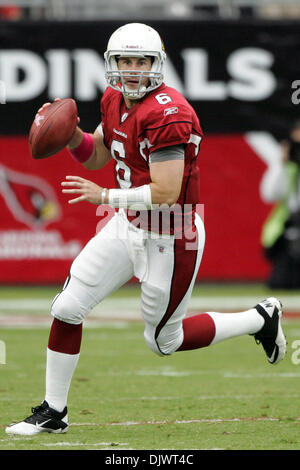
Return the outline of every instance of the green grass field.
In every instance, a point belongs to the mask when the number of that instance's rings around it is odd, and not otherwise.
[[[136,287],[125,288],[111,296],[104,304],[93,312],[84,329],[80,361],[74,376],[69,396],[69,417],[71,425],[67,434],[44,434],[33,437],[8,437],[5,432],[5,426],[15,420],[20,420],[29,415],[31,406],[37,406],[44,398],[45,352],[51,319],[48,313],[48,305],[58,290],[54,287],[8,288],[0,289],[0,339],[6,346],[6,364],[0,365],[0,450],[68,450],[107,449],[112,450],[167,449],[300,450],[300,427],[299,392],[300,366],[295,341],[300,339],[300,323],[295,314],[287,315],[284,320],[284,328],[288,343],[286,359],[274,367],[268,364],[261,346],[257,346],[251,336],[240,337],[200,350],[177,353],[169,357],[160,358],[147,349],[143,336],[143,324],[139,318],[138,291]],[[255,298],[257,302],[271,293],[263,286],[228,286],[196,286],[191,304],[192,310],[201,311],[203,307],[216,305],[220,311],[233,307],[237,311]],[[295,308],[299,299],[299,293],[277,292],[285,301],[288,312],[300,312]]]

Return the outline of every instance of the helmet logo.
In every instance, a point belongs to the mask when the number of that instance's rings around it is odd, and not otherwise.
[[[123,46],[125,49],[142,49],[142,46],[136,45],[126,45],[125,47]]]

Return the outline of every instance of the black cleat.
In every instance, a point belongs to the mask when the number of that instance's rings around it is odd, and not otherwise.
[[[67,432],[69,426],[68,423],[67,406],[61,413],[49,407],[48,402],[45,401],[39,406],[32,408],[32,415],[27,418],[23,421],[9,425],[6,429],[6,433],[10,435],[35,435],[43,432],[54,433],[63,433]]]
[[[284,358],[286,351],[286,340],[281,326],[282,308],[281,302],[276,297],[270,297],[256,305],[255,308],[265,321],[264,325],[261,330],[254,335],[255,341],[259,344],[261,343],[267,356],[269,363],[276,364]]]

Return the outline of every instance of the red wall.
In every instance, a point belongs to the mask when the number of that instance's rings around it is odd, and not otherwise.
[[[266,167],[265,163],[255,154],[242,136],[238,135],[207,137],[203,142],[201,150],[199,164],[201,172],[201,186],[200,191],[205,207],[206,247],[202,264],[199,274],[199,278],[213,280],[264,280],[269,272],[269,266],[264,258],[260,244],[261,227],[271,208],[262,201],[259,192],[259,184]]]
[[[66,175],[80,175],[107,187],[114,186],[111,163],[101,171],[90,172],[72,160],[66,150],[51,158],[38,161],[33,160],[29,153],[27,138],[20,137],[10,138],[0,137],[0,144],[0,283],[38,283],[63,282],[68,273],[73,258],[95,232],[100,219],[96,214],[97,206],[87,203],[68,205],[66,196],[62,194],[60,184]],[[201,173],[200,201],[204,206],[204,218],[206,229],[206,247],[198,278],[204,280],[265,280],[269,267],[263,256],[259,240],[262,225],[271,207],[262,202],[259,195],[259,183],[266,165],[252,150],[241,135],[221,136],[206,136],[201,146],[199,165]],[[36,208],[42,200],[42,210],[38,217]]]

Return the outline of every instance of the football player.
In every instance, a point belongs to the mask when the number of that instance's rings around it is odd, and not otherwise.
[[[87,169],[100,169],[114,158],[117,189],[107,189],[79,176],[68,175],[62,184],[63,192],[70,197],[69,204],[76,204],[85,201],[95,204],[107,204],[116,209],[115,214],[102,230],[90,240],[72,264],[70,274],[60,294],[54,299],[51,312],[54,318],[51,328],[47,350],[46,377],[46,391],[43,403],[32,409],[32,415],[20,422],[6,427],[7,434],[31,435],[43,432],[64,433],[68,428],[67,397],[73,374],[79,359],[83,321],[95,305],[136,275],[141,284],[141,311],[145,326],[144,335],[146,343],[153,352],[161,356],[169,355],[175,352],[206,347],[236,336],[249,334],[262,344],[270,363],[277,364],[285,355],[286,343],[281,324],[282,308],[279,300],[272,297],[241,313],[225,313],[207,312],[185,318],[204,248],[205,234],[203,222],[196,211],[199,200],[199,173],[197,160],[203,133],[196,112],[181,94],[164,83],[162,70],[166,55],[162,41],[157,31],[148,25],[131,23],[117,29],[109,40],[105,56],[107,88],[101,100],[101,122],[92,135],[78,128],[68,146],[72,156]]]

